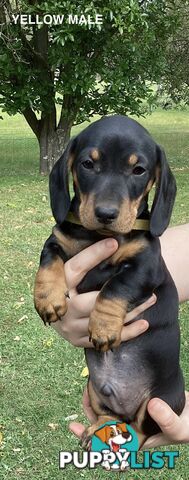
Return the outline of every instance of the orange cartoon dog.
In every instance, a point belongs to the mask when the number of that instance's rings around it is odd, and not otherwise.
[[[107,444],[109,447],[111,452],[115,452],[113,453],[119,452],[120,448],[120,446],[132,440],[132,435],[128,431],[125,423],[116,423],[118,424],[107,425],[101,428],[95,432],[95,434],[102,442]],[[125,460],[121,462],[121,467],[120,465],[121,470],[123,470],[130,465],[129,464],[129,463]],[[110,467],[109,462],[104,462],[103,466],[108,469],[110,469]],[[119,468],[118,464],[113,464],[112,467],[115,468]],[[128,451],[128,455],[129,457],[129,453]]]

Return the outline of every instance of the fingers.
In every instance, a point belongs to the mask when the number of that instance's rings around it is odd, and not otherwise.
[[[135,308],[126,315],[125,323],[129,322],[129,321],[133,320],[138,316],[140,315],[146,310],[156,303],[157,299],[156,295],[154,293],[147,301],[140,305]]]
[[[83,425],[77,422],[71,422],[69,425],[69,430],[73,433],[78,437],[81,438],[81,437],[84,432],[86,427]]]
[[[145,320],[139,320],[130,325],[127,325],[122,328],[121,337],[121,342],[126,341],[127,341],[140,335],[146,331],[148,329],[149,325],[147,321]],[[94,347],[93,343],[89,341],[89,336],[87,332],[88,330],[88,322],[89,322],[88,318],[83,318],[82,320],[81,318],[82,323],[81,330],[81,336],[77,338],[77,339],[74,344],[76,346],[86,348],[94,348]],[[80,320],[78,320],[78,324],[79,322]],[[77,326],[77,330],[79,330],[78,328]]]
[[[189,443],[189,393],[185,391],[186,402],[183,411],[179,417],[171,410],[170,406],[163,401],[157,398],[150,400],[147,407],[149,413],[151,417],[155,420],[162,430],[162,432],[147,439],[142,448],[143,449],[155,448],[156,447],[178,443]]]
[[[157,297],[153,294],[148,300],[134,309],[126,315],[125,324],[122,329],[121,337],[121,341],[126,341],[136,337],[143,333],[148,329],[149,325],[147,321],[142,319],[134,322],[132,324],[128,325],[127,326],[127,322],[133,320],[151,306],[156,303]]]
[[[158,424],[164,435],[164,441],[168,440],[168,444],[173,443],[177,443],[182,442],[189,439],[188,428],[188,422],[182,422],[182,417],[180,417],[171,409],[169,405],[162,400],[157,398],[153,398],[153,399],[149,401],[147,408],[150,415],[156,422]]]
[[[83,330],[84,325],[86,325],[86,329],[85,332],[81,331],[80,337],[77,330],[77,336],[75,336],[71,342],[75,347],[85,348],[94,348],[93,342],[89,341],[89,336],[87,327],[88,325],[88,319],[81,319],[83,323],[82,328]]]
[[[76,347],[87,348],[94,348],[93,343],[89,341],[88,327],[89,319],[87,318],[67,319],[66,317],[66,321],[57,321],[56,323],[52,323],[51,326],[57,333],[74,346]]]
[[[54,324],[50,324],[59,334],[73,345],[77,347],[88,348],[93,348],[92,342],[89,342],[88,325],[90,315],[95,305],[96,298],[99,292],[95,291],[78,295],[73,287],[70,291],[70,300],[68,300],[68,309],[67,313],[64,317],[63,321],[58,321]],[[121,341],[126,341],[136,337],[144,332],[148,329],[149,325],[147,321],[142,319],[136,321],[128,325],[128,322],[133,319],[156,302],[156,296],[152,295],[146,302],[136,308],[126,316],[125,322],[125,326],[123,326],[121,336]]]
[[[143,333],[148,329],[149,325],[147,321],[145,320],[140,320],[136,321],[130,325],[127,325],[122,328],[121,337],[121,341],[127,341],[138,336]]]
[[[96,298],[99,292],[97,291],[92,291],[94,292],[89,292],[77,295],[71,296],[72,301],[72,305],[71,307],[76,311],[72,313],[77,312],[78,318],[79,316],[84,317],[89,317],[91,312],[95,305]],[[127,314],[125,321],[125,323],[127,323],[135,318],[156,303],[157,297],[153,294],[146,302],[141,305],[140,305]]]
[[[73,344],[77,347],[88,348],[94,348],[94,347],[93,343],[89,341],[89,336],[84,336],[82,337],[77,341]]]
[[[77,295],[76,293],[72,298],[70,294],[71,299],[71,303],[70,312],[72,311],[73,316],[77,315],[78,319],[80,317],[89,317],[93,308],[94,308],[95,304],[96,298],[99,292],[97,291],[91,291],[93,292],[89,292]]]
[[[98,264],[115,252],[118,246],[116,239],[109,238],[98,242],[92,245],[73,257],[65,263],[65,273],[67,282],[69,289],[74,287],[78,285],[87,272],[93,268]]]
[[[73,345],[77,347],[86,348],[94,348],[93,343],[89,341],[88,327],[90,314],[95,304],[96,297],[99,292],[91,292],[88,293],[77,295],[71,298],[68,314],[64,317],[64,321],[58,321],[54,324],[51,325],[59,334]],[[121,341],[127,341],[140,335],[144,333],[148,329],[149,325],[146,320],[141,319],[134,322],[129,325],[127,323],[123,326],[121,334]],[[145,305],[150,305],[150,299]],[[138,306],[134,311],[139,310]],[[151,302],[154,303],[154,299],[152,299]],[[126,322],[127,322],[128,317],[127,315]]]

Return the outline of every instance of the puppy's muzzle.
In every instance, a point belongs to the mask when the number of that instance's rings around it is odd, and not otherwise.
[[[122,432],[122,436],[127,440],[130,439],[131,435],[130,432]]]
[[[116,207],[97,206],[95,209],[95,215],[100,223],[106,224],[110,224],[118,217],[119,211]]]

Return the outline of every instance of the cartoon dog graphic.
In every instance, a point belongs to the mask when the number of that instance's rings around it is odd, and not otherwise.
[[[129,431],[128,431],[125,423],[116,423],[118,424],[106,425],[95,432],[95,434],[102,442],[107,444],[109,446],[110,450],[110,451],[115,453],[119,451],[121,446],[128,442],[132,441],[132,436]],[[120,468],[119,465],[115,463],[110,467],[110,465],[108,461],[103,462],[103,466],[107,469],[110,470],[110,468],[119,469],[123,470],[127,467],[129,467],[129,462],[128,464],[127,460],[123,460],[120,465]],[[129,453],[128,451],[128,457],[129,455],[130,451]]]

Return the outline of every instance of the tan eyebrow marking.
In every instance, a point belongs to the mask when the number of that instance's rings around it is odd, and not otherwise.
[[[134,166],[137,162],[138,158],[137,155],[133,154],[129,157],[128,161],[129,165]]]
[[[98,149],[96,149],[96,148],[92,150],[90,154],[92,159],[95,161],[99,160],[100,156]]]

